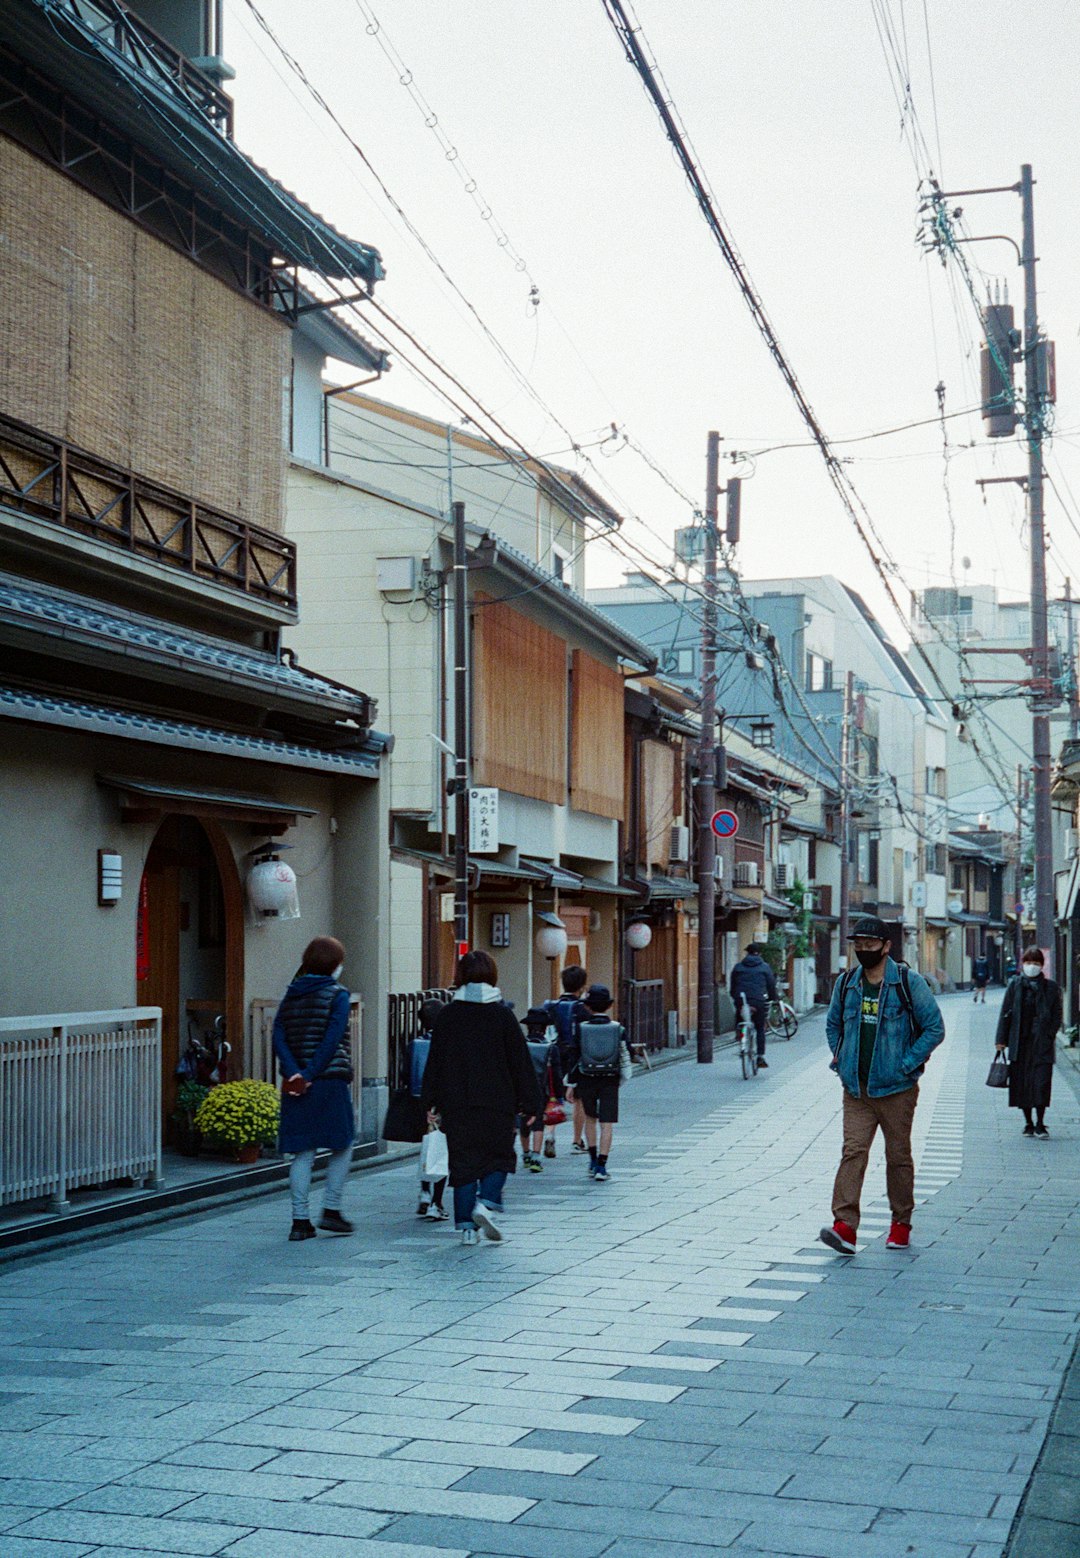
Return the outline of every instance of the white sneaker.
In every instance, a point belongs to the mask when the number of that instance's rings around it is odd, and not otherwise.
[[[449,1217],[449,1213],[446,1208],[432,1203],[425,1215],[428,1220],[445,1220]]]
[[[481,1202],[477,1202],[472,1215],[473,1221],[476,1226],[488,1240],[497,1242],[502,1240],[503,1234],[495,1213]]]
[[[478,1242],[478,1235],[476,1227],[463,1229],[461,1235],[461,1241],[462,1245],[476,1245]]]

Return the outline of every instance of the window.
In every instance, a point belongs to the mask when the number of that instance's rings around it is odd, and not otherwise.
[[[570,555],[557,545],[553,545],[552,552],[551,571],[557,580],[561,582],[569,582],[570,576]]]
[[[867,762],[867,776],[872,777],[879,775],[879,742],[877,736],[864,734],[862,738]]]
[[[974,868],[973,885],[975,892],[984,893],[989,890],[989,868],[984,862],[976,862]]]
[[[879,859],[879,840],[866,832],[858,834],[857,845],[857,873],[859,882],[866,884],[874,884],[878,881]]]
[[[676,672],[680,675],[692,676],[695,671],[695,650],[691,649],[678,649],[676,659]]]
[[[962,863],[958,861],[953,861],[951,869],[951,891],[962,891],[963,887],[963,868]]]
[[[931,853],[931,869],[934,874],[944,875],[947,867],[947,853],[945,844],[937,843],[932,846]]]
[[[806,658],[805,685],[807,691],[824,691],[831,690],[833,683],[833,666],[831,661],[812,651],[807,651]]]

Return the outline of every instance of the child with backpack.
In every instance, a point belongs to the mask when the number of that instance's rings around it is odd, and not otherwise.
[[[586,970],[579,965],[570,964],[561,973],[562,993],[558,999],[545,1001],[544,1009],[555,1028],[559,1052],[559,1074],[564,1077],[568,1074],[576,1053],[576,1028],[582,1017],[586,1014],[581,995],[587,984]],[[573,1152],[585,1153],[584,1128],[585,1117],[579,1100],[573,1098]],[[554,1159],[556,1155],[554,1127],[550,1127],[544,1142],[544,1157]]]
[[[420,1009],[421,1035],[409,1044],[409,1092],[419,1101],[431,1040],[431,1029],[435,1019],[442,1010],[444,1003],[430,999],[423,1002]],[[420,1191],[416,1215],[431,1221],[448,1220],[449,1214],[442,1203],[448,1178],[445,1174],[437,1178],[427,1177],[424,1172],[424,1165],[429,1155],[422,1142]]]
[[[553,1098],[558,1098],[562,1092],[559,1050],[554,1027],[545,1008],[530,1008],[524,1018],[526,1043],[545,1105]],[[540,1155],[544,1134],[542,1114],[534,1121],[531,1129],[520,1116],[518,1121],[523,1165],[532,1173],[542,1173],[543,1166]]]
[[[584,1002],[585,1014],[577,1024],[577,1041],[567,1077],[568,1091],[583,1108],[585,1139],[590,1157],[589,1176],[597,1183],[607,1183],[610,1178],[607,1165],[612,1143],[614,1124],[618,1122],[618,1088],[632,1076],[632,1062],[623,1026],[611,1018],[612,995],[606,986],[595,984],[590,987]]]

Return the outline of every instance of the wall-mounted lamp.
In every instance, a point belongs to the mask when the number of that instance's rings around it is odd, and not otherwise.
[[[104,907],[114,907],[122,899],[122,856],[118,853],[110,850],[98,849],[98,905]]]
[[[269,842],[250,852],[254,860],[247,878],[247,895],[257,923],[300,918],[296,876],[291,867],[280,859],[279,851],[290,846]]]

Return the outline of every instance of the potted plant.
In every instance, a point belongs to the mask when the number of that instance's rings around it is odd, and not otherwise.
[[[173,1125],[177,1149],[185,1156],[198,1156],[202,1143],[202,1136],[195,1124],[195,1118],[202,1104],[210,1094],[210,1088],[193,1080],[184,1080],[177,1090],[176,1103],[170,1118]]]
[[[279,1101],[276,1089],[270,1083],[253,1080],[241,1080],[221,1084],[212,1089],[199,1108],[193,1123],[211,1147],[226,1151],[238,1162],[251,1163],[256,1162],[261,1147],[272,1145],[278,1136]]]

